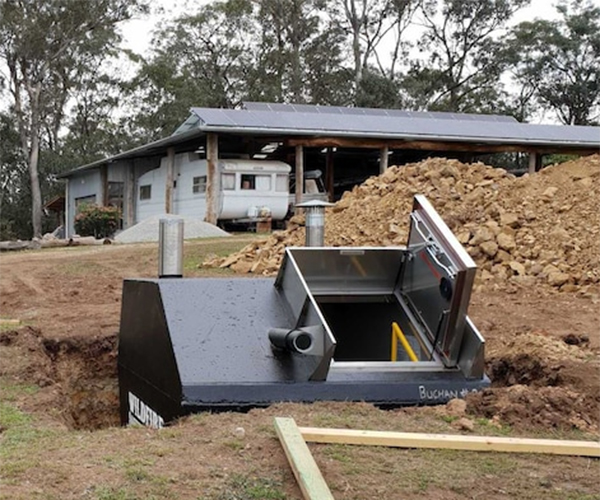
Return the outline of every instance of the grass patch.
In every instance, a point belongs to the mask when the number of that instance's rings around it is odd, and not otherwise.
[[[95,500],[142,500],[142,497],[139,496],[123,488],[115,489],[117,488],[100,487],[95,493]],[[148,498],[144,496],[144,498]]]
[[[57,268],[58,273],[70,276],[81,276],[96,275],[102,273],[105,269],[96,263],[85,260],[77,260],[73,259],[65,263],[61,263]]]
[[[22,384],[18,383],[12,383],[0,376],[0,399],[5,402],[16,402],[20,397],[27,396],[33,396],[39,391],[39,387],[35,385]],[[0,415],[0,424],[2,424]]]
[[[187,241],[184,247],[184,270],[188,275],[191,274],[200,276],[209,272],[212,275],[229,275],[233,272],[228,269],[210,268],[212,269],[200,269],[198,266],[208,258],[219,257],[225,257],[240,250],[251,242],[265,238],[265,235],[257,235],[253,233],[245,233],[241,235],[236,235],[230,238],[220,238],[208,241],[203,239]]]
[[[223,492],[218,496],[218,500],[284,500],[287,498],[284,492],[282,491],[280,482],[269,478],[251,477],[240,475],[236,475],[231,478],[227,486],[227,490]]]

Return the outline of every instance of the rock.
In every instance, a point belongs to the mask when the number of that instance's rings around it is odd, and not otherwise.
[[[524,265],[516,261],[512,261],[509,263],[509,267],[517,274],[521,276],[525,275],[526,271]]]
[[[560,271],[557,267],[551,264],[549,264],[543,268],[542,273],[543,275],[548,276],[551,274],[555,273],[559,273]]]
[[[529,273],[535,276],[536,276],[543,272],[543,267],[538,263],[536,263],[530,268]]]
[[[512,213],[502,213],[500,216],[500,225],[503,226],[507,226],[515,229],[519,227],[520,227],[519,217],[516,214]]]
[[[502,232],[497,236],[496,240],[499,248],[508,252],[515,249],[517,245],[513,236],[504,232]]]
[[[494,235],[489,228],[483,227],[476,231],[473,237],[468,243],[473,246],[477,246],[484,242],[494,240]]]
[[[558,190],[558,188],[556,187],[549,187],[542,193],[542,197],[546,198],[547,199],[552,199],[556,194]]]
[[[548,275],[548,283],[552,286],[559,287],[565,284],[570,278],[569,274],[561,272],[553,272]]]
[[[462,230],[464,231],[459,232],[457,236],[458,241],[463,245],[467,244],[471,238],[471,232],[467,230]]]
[[[511,261],[512,260],[512,256],[507,252],[505,250],[499,249],[495,257],[495,262],[503,263],[507,263]]]
[[[572,239],[570,233],[563,228],[560,227],[556,228],[550,233],[550,237],[554,239],[556,241],[563,242],[567,243],[566,242],[570,243]]]
[[[246,433],[244,428],[242,427],[237,427],[234,431],[233,433],[235,437],[239,439],[243,439],[245,437]]]
[[[474,432],[474,422],[471,420],[465,417],[463,417],[456,421],[454,424],[458,429],[470,432]]]
[[[446,403],[446,411],[448,415],[458,417],[465,415],[467,406],[466,401],[462,399],[454,398]]]
[[[485,226],[489,228],[496,237],[501,231],[501,229],[498,223],[494,220],[490,220],[485,223]]]
[[[483,252],[485,254],[491,258],[492,258],[497,254],[498,250],[498,245],[493,241],[488,241],[481,243],[479,246]]]

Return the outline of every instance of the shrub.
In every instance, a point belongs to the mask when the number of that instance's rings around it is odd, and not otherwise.
[[[76,215],[74,224],[76,232],[82,236],[93,236],[96,238],[104,238],[112,236],[118,228],[121,220],[121,212],[119,208],[112,206],[100,206],[93,204],[86,204],[81,208],[80,212]]]

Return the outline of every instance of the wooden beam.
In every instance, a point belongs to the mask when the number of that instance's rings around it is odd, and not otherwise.
[[[513,438],[481,436],[435,434],[391,432],[358,430],[299,427],[299,431],[307,442],[324,443],[336,443],[407,448],[425,448],[524,453],[539,453],[596,457],[600,457],[600,442],[584,441],[570,441],[543,439]]]
[[[218,147],[218,135],[215,133],[208,133],[206,139],[207,176],[206,199],[206,206],[205,221],[215,225],[217,224],[220,181],[218,169],[218,158],[219,154]]]
[[[100,200],[101,206],[108,206],[108,165],[104,164],[100,168],[101,195]]]
[[[134,225],[135,221],[135,207],[136,189],[135,166],[133,161],[130,161],[127,170],[127,175],[125,185],[124,216],[124,228],[128,228]]]
[[[325,185],[328,196],[328,201],[333,203],[334,197],[334,153],[333,148],[327,148],[326,159]]]
[[[304,153],[302,145],[296,145],[295,150],[295,206],[303,201],[302,200],[304,189]],[[301,212],[301,209],[297,209],[295,208],[293,213],[297,214]]]
[[[333,496],[326,483],[312,455],[293,418],[275,418],[275,428],[278,436],[305,500],[333,500]]]
[[[536,171],[537,159],[537,153],[530,153],[529,156],[528,173],[533,175]]]
[[[380,149],[379,168],[380,174],[384,173],[387,168],[388,168],[388,158],[389,148],[386,144]]]
[[[406,149],[432,151],[460,151],[480,153],[513,152],[535,152],[541,154],[553,154],[557,153],[566,154],[589,155],[598,153],[598,148],[570,146],[566,147],[556,146],[532,146],[516,144],[491,144],[467,142],[462,142],[411,140],[392,140],[357,138],[323,137],[306,137],[304,138],[290,138],[285,140],[284,144],[291,147],[299,145],[320,148],[329,147],[354,148],[381,149],[385,147],[392,149]]]
[[[170,214],[173,212],[173,197],[174,175],[174,162],[175,152],[174,148],[168,148],[167,153],[166,172],[165,195],[165,213]]]

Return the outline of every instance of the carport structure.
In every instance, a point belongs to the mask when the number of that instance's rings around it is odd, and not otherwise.
[[[529,172],[540,168],[542,155],[558,153],[584,155],[596,153],[600,150],[600,127],[524,124],[509,116],[435,112],[418,112],[401,110],[248,102],[240,109],[192,108],[190,116],[171,136],[76,169],[61,175],[71,183],[93,171],[97,172],[97,202],[108,205],[111,179],[119,169],[123,187],[122,201],[125,228],[135,223],[135,195],[139,176],[158,165],[161,157],[168,157],[165,191],[165,213],[172,213],[174,156],[182,152],[194,152],[207,159],[208,165],[206,197],[207,203],[206,220],[215,224],[220,180],[217,174],[218,158],[245,158],[282,160],[293,165],[297,184],[296,197],[298,203],[303,189],[303,174],[305,169],[319,169],[325,173],[325,183],[331,199],[342,190],[384,170],[391,164],[402,164],[431,155],[454,156],[468,162],[474,155],[504,152],[529,153]],[[72,220],[75,213],[74,200],[70,198],[67,187],[67,220]]]

